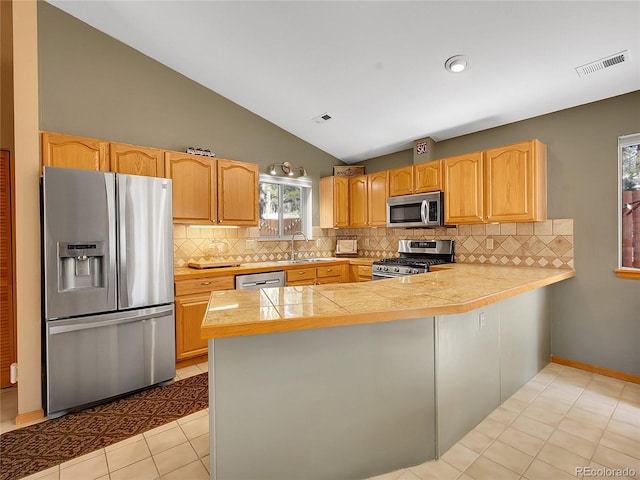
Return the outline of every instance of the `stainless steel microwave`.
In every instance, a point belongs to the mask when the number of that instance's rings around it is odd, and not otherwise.
[[[443,225],[443,196],[442,192],[431,192],[428,193],[390,197],[387,200],[387,227],[414,227],[431,228]]]

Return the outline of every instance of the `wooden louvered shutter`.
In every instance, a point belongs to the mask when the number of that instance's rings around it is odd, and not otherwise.
[[[13,312],[12,276],[11,207],[9,157],[9,152],[2,150],[0,154],[0,388],[10,386],[10,365],[16,361],[15,348],[15,323]]]

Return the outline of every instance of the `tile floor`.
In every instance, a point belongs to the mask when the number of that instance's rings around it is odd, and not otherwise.
[[[378,476],[371,480],[501,480],[557,480],[581,478],[640,478],[640,385],[629,383],[555,364],[550,364],[493,412],[438,460]],[[208,410],[203,410],[166,425],[26,478],[49,480],[84,479],[117,480],[168,479],[195,480],[209,478]],[[206,371],[206,363],[179,370],[178,377],[183,378]]]

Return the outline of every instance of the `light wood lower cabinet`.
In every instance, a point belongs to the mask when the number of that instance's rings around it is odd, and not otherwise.
[[[332,265],[313,267],[307,267],[288,269],[286,272],[286,286],[314,285],[318,284],[339,283],[348,281],[348,265],[345,264],[341,265]]]
[[[346,274],[347,274],[347,265],[333,265],[331,266],[320,266],[316,268],[316,283],[318,284],[339,283],[346,282],[348,278]]]
[[[286,286],[313,285],[316,283],[316,267],[305,267],[303,268],[290,269],[286,270]]]
[[[218,290],[230,290],[235,288],[234,276],[226,276],[222,277],[211,277],[196,279],[180,280],[175,282],[176,295],[175,300],[176,342],[176,360],[179,361],[207,354],[207,341],[200,338],[201,326],[206,310],[211,292]]]
[[[355,282],[372,281],[372,265],[350,265],[350,269],[349,282]]]

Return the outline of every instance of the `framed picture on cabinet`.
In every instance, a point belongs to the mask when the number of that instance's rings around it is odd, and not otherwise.
[[[333,175],[341,177],[350,177],[359,175],[363,175],[365,172],[365,166],[333,166]]]

